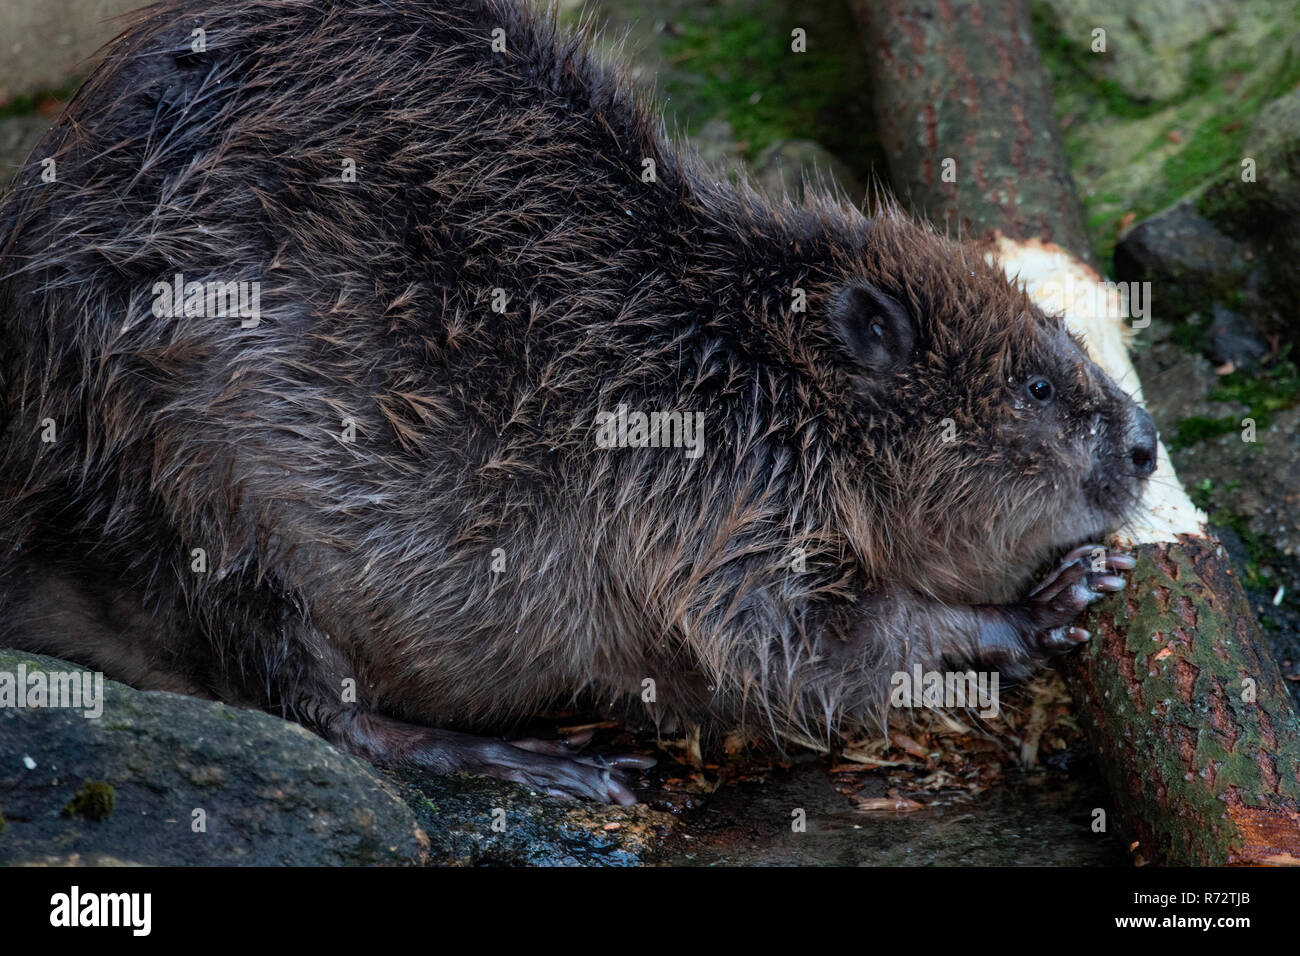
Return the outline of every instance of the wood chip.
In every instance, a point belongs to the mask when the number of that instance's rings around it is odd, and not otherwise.
[[[873,798],[859,798],[853,799],[858,809],[868,812],[879,812],[908,813],[923,809],[923,805],[914,801],[904,798],[887,797]]]
[[[912,738],[900,732],[890,732],[889,737],[890,741],[897,747],[916,757],[923,759],[928,759],[929,753],[926,748]]]

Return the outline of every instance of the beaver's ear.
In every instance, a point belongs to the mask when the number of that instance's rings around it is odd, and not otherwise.
[[[830,303],[830,321],[831,329],[850,358],[865,371],[879,373],[895,370],[904,366],[908,361],[916,341],[916,326],[912,317],[898,300],[865,281],[854,281],[832,295]]]

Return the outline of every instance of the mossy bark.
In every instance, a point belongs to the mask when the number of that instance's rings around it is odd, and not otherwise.
[[[1118,810],[1122,828],[1138,844],[1134,853],[1145,860],[1191,865],[1300,863],[1300,725],[1278,668],[1265,647],[1245,593],[1216,543],[1208,537],[1185,535],[1175,542],[1143,544],[1134,549],[1139,564],[1129,575],[1129,587],[1090,614],[1085,624],[1094,634],[1090,644],[1063,664],[1078,712]]]
[[[1300,863],[1300,722],[1239,582],[1223,550],[1190,515],[1197,514],[1170,470],[1148,492],[1133,540],[1139,561],[1125,592],[1100,604],[1084,623],[1095,635],[1089,645],[1064,664],[1078,712],[1115,802],[1113,820],[1136,843],[1135,854],[1145,861],[1184,865]],[[1049,82],[1038,61],[1023,0],[989,4],[958,0],[851,0],[863,26],[865,46],[876,76],[875,108],[895,190],[941,227],[957,223],[970,239],[1001,234],[997,247],[1007,269],[1026,280],[1036,259],[1051,262],[1059,251],[1065,270],[1098,278],[1086,265],[1089,247],[1048,102]],[[1071,312],[1066,317],[1082,331],[1091,351],[1114,377],[1136,384],[1119,319]],[[939,175],[945,156],[957,159],[956,181],[945,183]]]
[[[873,76],[874,111],[895,194],[940,227],[971,238],[985,238],[994,228],[1007,235],[1032,236],[1070,249],[1089,262],[1091,254],[1082,209],[1070,179],[1051,105],[1050,79],[1039,58],[1026,5],[1020,0],[850,0],[863,28],[863,40]],[[948,167],[954,181],[945,181],[945,160],[953,160]]]

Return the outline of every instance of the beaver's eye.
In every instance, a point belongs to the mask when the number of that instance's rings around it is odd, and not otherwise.
[[[1026,389],[1029,394],[1035,401],[1045,404],[1050,401],[1054,393],[1053,385],[1043,377],[1031,379],[1028,383]]]

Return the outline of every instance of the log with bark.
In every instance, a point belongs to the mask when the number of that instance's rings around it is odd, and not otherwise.
[[[1164,446],[1137,519],[1118,537],[1139,559],[1126,591],[1099,604],[1084,623],[1094,638],[1063,665],[1075,704],[1114,802],[1120,829],[1131,839],[1137,860],[1182,865],[1300,863],[1300,720],[1232,565],[1182,488]],[[873,74],[874,108],[897,197],[943,229],[985,243],[991,255],[1046,309],[1063,313],[1100,365],[1141,401],[1141,386],[1128,355],[1122,297],[1097,274],[1051,109],[1050,80],[1039,59],[1025,0],[852,0]]]

